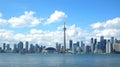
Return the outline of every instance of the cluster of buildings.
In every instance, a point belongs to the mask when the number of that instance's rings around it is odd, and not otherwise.
[[[14,44],[13,50],[10,46],[10,44],[3,43],[3,47],[0,47],[0,53],[44,53],[48,52],[52,53],[56,52],[54,53],[77,53],[81,54],[88,53],[94,53],[92,54],[96,53],[100,53],[98,54],[103,53],[120,53],[120,40],[118,40],[113,37],[112,37],[109,39],[105,39],[104,36],[101,36],[99,41],[95,38],[91,38],[90,43],[89,45],[86,45],[83,41],[79,42],[80,41],[74,42],[72,41],[74,40],[69,40],[69,42],[70,43],[66,44],[68,48],[66,48],[65,50],[64,45],[59,44],[57,41],[55,49],[54,47],[47,47],[46,49],[46,46],[42,46],[41,44],[41,46],[37,44],[33,45],[34,44],[29,44],[29,42],[27,41],[24,43],[21,41],[16,44]]]
[[[34,44],[29,44],[28,40],[27,42],[26,40],[25,45],[21,40],[18,44],[14,44],[13,50],[10,46],[10,44],[3,43],[3,48],[0,47],[0,53],[38,53],[42,52],[43,48],[44,50],[46,46],[41,46],[43,45],[39,46],[38,44],[32,45]],[[25,48],[24,49],[24,47],[25,47]]]
[[[99,42],[96,38],[91,38],[90,43],[89,45],[85,45],[82,40],[81,42],[78,41],[75,43],[74,44],[72,40],[69,40],[69,48],[65,50],[67,51],[65,52],[72,53],[82,53],[80,54],[87,53],[91,53],[96,54],[96,53],[100,54],[107,53],[120,53],[120,40],[118,40],[113,37],[112,37],[109,39],[105,39],[103,35],[102,37],[101,35],[100,40]]]

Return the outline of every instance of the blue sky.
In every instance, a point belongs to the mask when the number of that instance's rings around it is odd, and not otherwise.
[[[51,33],[51,36],[52,38],[55,33],[59,31],[59,32],[63,31],[60,29],[60,30],[57,28],[62,28],[63,23],[66,22],[68,28],[68,32],[72,33],[74,34],[68,35],[68,40],[70,39],[77,40],[86,39],[90,39],[85,37],[95,37],[103,35],[107,37],[111,36],[115,36],[118,37],[118,34],[120,29],[119,26],[114,26],[120,24],[120,4],[120,0],[1,0],[0,3],[0,12],[1,16],[0,19],[4,20],[7,22],[0,21],[0,30],[5,31],[7,34],[3,33],[1,33],[1,39],[3,35],[4,34],[6,35],[4,36],[9,36],[8,33],[12,35],[14,38],[10,40],[16,41],[14,42],[19,41],[19,37],[22,37],[23,35],[23,41],[25,41],[27,37],[25,36],[31,35],[31,31],[32,30],[34,29],[35,32],[35,30],[44,32],[45,33],[41,35],[43,36],[47,36],[45,34],[49,33],[47,32]],[[20,16],[25,16],[28,14],[25,15],[25,11],[26,12],[31,16],[33,20],[31,20],[27,19],[27,21],[23,22],[19,22],[19,21],[24,19],[20,19]],[[27,22],[28,21],[33,21],[35,20],[39,21],[33,26],[29,25],[31,23]],[[52,22],[48,24],[44,24],[49,21],[47,20],[50,19],[51,15],[54,15],[54,19],[50,20]],[[7,40],[11,37],[7,37],[1,41],[2,44],[2,41],[7,41],[8,43],[11,41]],[[116,33],[108,34],[114,29],[115,31]],[[33,41],[34,35],[33,36],[33,37],[31,36],[31,42]],[[57,40],[53,42],[60,41],[61,44],[62,42],[63,41]],[[110,27],[111,25],[109,24],[113,24],[114,27]],[[25,26],[21,27],[23,25],[21,24],[26,24]],[[59,18],[55,19],[56,15]],[[103,33],[107,31],[109,33]],[[56,14],[55,16],[55,11],[57,12]],[[13,25],[17,25],[18,26],[13,26]],[[37,33],[41,33],[41,32],[37,32]],[[47,43],[47,39],[45,39],[46,41]],[[17,17],[18,20],[16,20]],[[26,20],[25,17],[24,20]],[[10,21],[11,19],[13,20],[11,21]],[[111,20],[111,22],[108,21]],[[117,33],[116,30],[117,30],[118,30]],[[18,37],[18,39],[15,38]],[[54,33],[53,35],[52,32]],[[17,35],[20,34],[22,35]],[[41,42],[43,41],[38,41]],[[30,13],[31,11],[31,15]],[[15,18],[13,19],[11,18]],[[6,32],[7,30],[8,32]],[[39,36],[41,36],[40,34]],[[41,40],[43,40],[42,38]],[[50,44],[52,44],[51,42]],[[13,22],[14,21],[16,22]],[[76,31],[73,31],[74,30]],[[84,34],[86,35],[83,35]]]

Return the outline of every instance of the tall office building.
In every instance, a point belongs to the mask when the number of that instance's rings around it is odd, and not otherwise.
[[[6,43],[3,43],[3,51],[7,50],[6,49]]]
[[[28,51],[28,43],[29,45],[28,41],[26,41],[25,46],[26,51]]]
[[[106,51],[106,39],[105,41],[104,36],[101,36],[100,39],[100,48],[104,54]]]
[[[73,41],[71,40],[69,40],[69,49],[72,50]]]
[[[56,49],[58,53],[59,46],[58,41],[56,44]]]
[[[76,44],[77,47],[79,47],[79,41],[77,41]]]
[[[17,51],[17,44],[14,44],[14,47],[13,52],[17,53],[18,49]]]
[[[21,52],[19,51],[23,50],[23,42],[20,41],[18,44],[18,51]]]
[[[32,44],[30,44],[30,53],[35,53],[35,46]]]
[[[84,50],[85,47],[85,43],[84,45],[83,41],[81,41],[81,51],[84,52],[85,48]]]
[[[58,53],[61,51],[61,43],[60,45],[57,41],[56,45],[56,49]]]
[[[73,45],[73,50],[72,48],[73,53],[76,53],[77,51],[77,44],[75,42]]]
[[[111,44],[110,40],[108,40],[106,46],[106,53],[111,53],[112,52],[112,48],[111,50],[112,46],[112,42]]]
[[[111,47],[112,53],[114,51],[113,48],[115,41],[114,37],[111,37]]]
[[[7,50],[10,50],[10,44],[7,44]]]
[[[66,52],[66,32],[65,21],[64,24],[64,29],[63,27],[64,33],[64,43],[63,52]]]
[[[112,38],[111,36],[111,43],[114,44],[114,40],[115,41],[113,36]]]
[[[94,39],[93,48],[93,53],[95,51],[97,43],[97,39]]]
[[[93,53],[94,52],[93,48],[93,44],[94,42],[92,37],[90,42],[91,46],[91,52]]]

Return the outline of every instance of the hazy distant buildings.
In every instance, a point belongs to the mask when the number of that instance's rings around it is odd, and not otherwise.
[[[61,43],[60,45],[57,41],[56,46],[56,50],[59,54],[61,51]]]

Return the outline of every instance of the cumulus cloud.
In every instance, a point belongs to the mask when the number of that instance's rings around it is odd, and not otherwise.
[[[26,11],[23,13],[25,14],[18,17],[11,17],[8,21],[12,26],[13,27],[23,27],[30,26],[30,27],[38,25],[40,23],[41,23],[42,18],[38,18],[34,17],[35,12],[31,11]]]
[[[7,20],[0,18],[0,25],[4,26],[5,25],[7,24]]]
[[[0,35],[1,38],[3,38],[3,40],[0,40],[0,44],[1,43],[5,42],[5,40],[9,42],[6,43],[10,43],[12,40],[15,44],[16,43],[19,41],[24,41],[22,42],[29,41],[29,42],[34,44],[37,43],[41,45],[51,46],[55,46],[55,43],[58,42],[62,44],[63,46],[63,26],[61,26],[55,29],[57,30],[54,31],[50,31],[46,30],[48,31],[37,29],[31,29],[28,34],[16,33],[18,34],[12,34],[14,33],[13,31],[5,30],[1,30]],[[88,32],[83,30],[78,27],[74,26],[76,25],[72,25],[70,26],[66,26],[67,28],[66,32],[67,38],[66,37],[67,41],[67,45],[69,41],[71,38],[74,42],[84,40],[84,41],[89,38],[85,36],[89,36]]]
[[[96,35],[97,36],[102,36],[102,35],[107,37],[116,36],[116,37],[120,36],[119,34],[120,32],[120,18],[118,17],[110,20],[108,20],[104,22],[95,23],[91,25],[94,30],[94,32]]]
[[[57,10],[52,14],[50,16],[44,24],[47,25],[49,24],[58,22],[63,21],[67,18],[67,16],[64,12],[60,11],[57,11]]]
[[[13,31],[2,29],[0,29],[0,43],[4,42],[8,43],[9,42],[13,42],[11,41],[15,39],[13,39],[14,34],[13,36]]]

